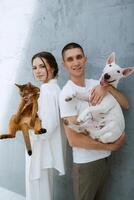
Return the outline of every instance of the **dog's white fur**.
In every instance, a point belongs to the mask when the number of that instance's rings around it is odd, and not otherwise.
[[[91,105],[86,109],[78,116],[76,124],[72,124],[70,121],[66,121],[68,126],[78,132],[90,133],[90,135],[93,139],[97,139],[102,142],[105,143],[110,143],[116,141],[121,135],[125,128],[125,126],[124,117],[120,106],[116,99],[109,93],[103,98],[103,99],[99,105],[98,103],[95,107]],[[113,52],[108,58],[106,62],[106,65],[101,76],[100,80],[100,84],[103,86],[110,84],[115,87],[117,87],[117,85],[120,79],[129,75],[134,72],[134,67],[122,68],[115,63],[115,53]],[[66,97],[65,100],[68,101],[72,100],[72,98],[77,98],[83,100],[89,100],[90,98],[90,94],[82,94],[77,92],[69,96]]]

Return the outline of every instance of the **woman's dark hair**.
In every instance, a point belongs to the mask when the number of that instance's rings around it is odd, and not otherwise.
[[[68,43],[67,46],[66,44],[62,50],[62,57],[64,60],[64,55],[67,50],[77,48],[81,49],[81,50],[84,56],[84,51],[82,47],[80,47],[82,46],[77,43],[71,42],[72,43]]]
[[[58,75],[58,65],[54,56],[49,52],[40,52],[34,55],[33,56],[31,60],[31,61],[33,65],[33,60],[38,57],[41,59],[44,64],[45,67],[45,64],[42,58],[44,58],[46,60],[50,67],[54,69],[54,70],[53,74],[54,78]]]

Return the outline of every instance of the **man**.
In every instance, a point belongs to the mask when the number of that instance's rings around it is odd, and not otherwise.
[[[73,165],[74,173],[73,171],[74,181],[74,188],[75,200],[99,200],[101,197],[101,193],[105,182],[108,175],[108,166],[109,166],[107,161],[109,156],[110,156],[111,152],[116,150],[124,143],[125,139],[125,133],[122,133],[122,135],[115,143],[109,144],[104,144],[92,139],[88,136],[87,136],[82,133],[78,133],[68,127],[64,125],[65,130],[68,141],[73,150]],[[65,67],[69,74],[69,80],[63,88],[60,95],[60,106],[61,118],[66,118],[72,122],[75,121],[79,113],[81,113],[88,105],[89,107],[88,103],[77,99],[73,99],[73,100],[69,102],[65,102],[66,94],[70,94],[77,90],[80,92],[88,92],[89,88],[96,85],[97,81],[90,79],[85,79],[85,74],[84,69],[86,62],[87,64],[87,59],[84,53],[83,49],[79,44],[75,43],[69,43],[63,48],[62,53],[63,63]],[[110,86],[103,88],[99,85],[93,89],[92,95],[90,100],[93,105],[95,105],[100,102],[106,93],[109,92],[115,97],[122,107],[128,108],[128,103],[126,98],[116,89]]]

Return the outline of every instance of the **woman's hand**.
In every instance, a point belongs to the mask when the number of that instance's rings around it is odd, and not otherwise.
[[[109,90],[109,86],[102,87],[101,85],[97,85],[97,86],[93,88],[91,92],[91,96],[89,100],[90,100],[90,102],[94,107],[97,103],[98,105],[102,100],[105,95],[106,95]]]

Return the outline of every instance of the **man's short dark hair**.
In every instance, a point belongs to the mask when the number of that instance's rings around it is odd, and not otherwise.
[[[81,49],[81,50],[84,56],[84,51],[82,47],[80,47],[82,46],[76,43],[72,42],[70,43],[67,44],[67,46],[66,44],[62,50],[62,57],[64,60],[64,55],[66,51],[70,49],[77,48]]]

